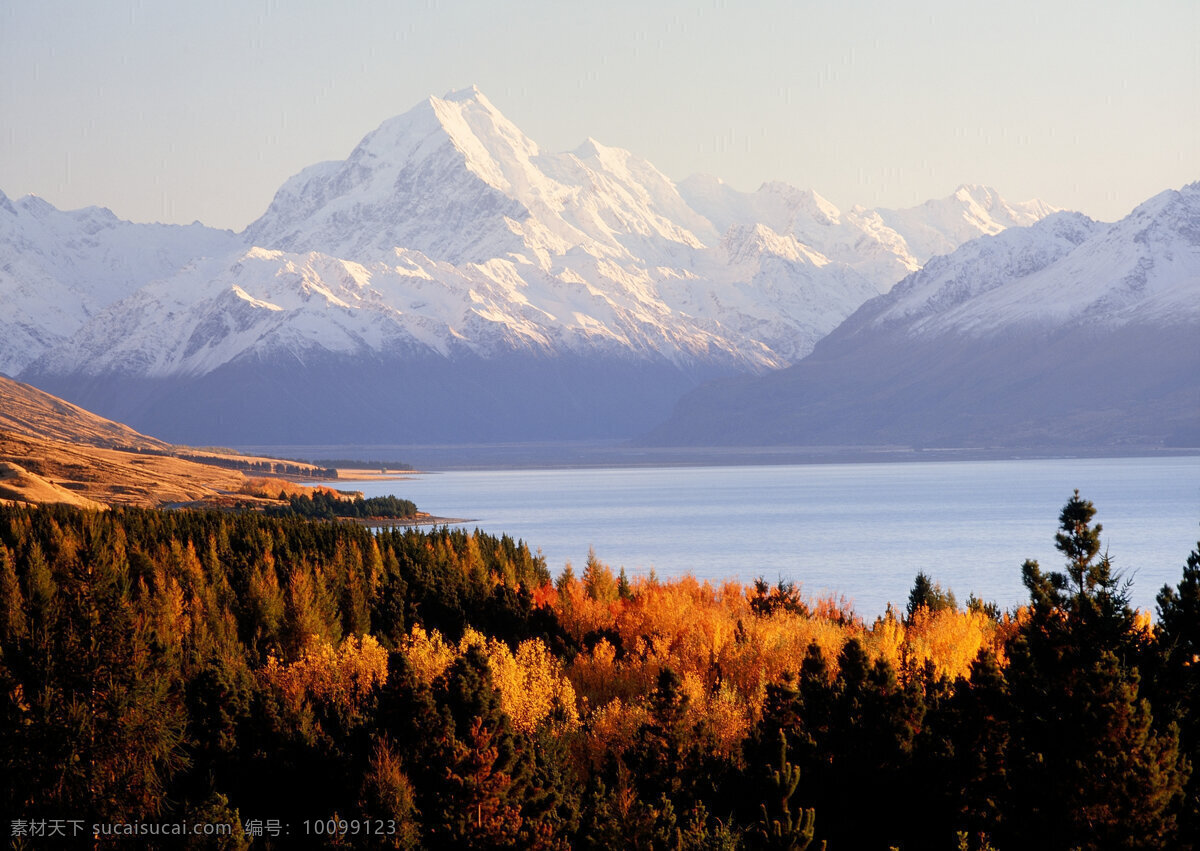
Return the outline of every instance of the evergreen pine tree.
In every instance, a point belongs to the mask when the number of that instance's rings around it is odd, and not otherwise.
[[[1056,545],[1067,558],[1066,573],[1043,574],[1036,562],[1025,562],[1022,575],[1031,596],[1030,616],[1011,645],[1007,675],[1014,706],[1013,740],[1010,749],[1012,799],[1005,829],[995,837],[1002,847],[1036,844],[1048,848],[1158,848],[1170,846],[1177,839],[1176,808],[1187,772],[1178,750],[1177,729],[1155,729],[1149,703],[1139,692],[1139,663],[1145,650],[1128,598],[1107,557],[1098,558],[1100,525],[1090,525],[1096,508],[1076,492],[1060,514]]]
[[[1193,838],[1193,848],[1200,839],[1200,730],[1196,719],[1200,716],[1200,541],[1186,559],[1181,580],[1175,589],[1165,585],[1157,597],[1159,617],[1157,633],[1158,665],[1153,685],[1153,697],[1156,714],[1161,714],[1164,720],[1174,721],[1180,728],[1180,746],[1192,767],[1185,790],[1185,796],[1181,812],[1181,835]]]
[[[793,812],[790,805],[800,780],[800,769],[788,761],[786,736],[781,729],[779,733],[779,750],[777,767],[767,766],[767,802],[761,805],[761,816],[756,828],[756,838],[762,842],[762,847],[784,851],[805,851],[813,841],[816,811],[812,808],[803,809]],[[823,851],[825,843],[821,842],[818,848]]]

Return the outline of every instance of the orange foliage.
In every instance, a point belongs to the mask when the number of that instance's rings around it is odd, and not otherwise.
[[[590,763],[593,769],[598,769],[607,753],[623,753],[632,743],[639,727],[648,722],[650,718],[649,712],[644,703],[628,703],[617,698],[598,707],[587,719],[588,734],[581,744],[584,758]]]
[[[604,639],[577,656],[568,670],[577,690],[596,706],[604,705],[617,696],[626,702],[650,694],[661,668],[670,667],[683,677],[694,676],[709,694],[724,685],[745,704],[744,717],[756,717],[765,685],[778,679],[785,670],[796,670],[810,643],[817,643],[833,661],[847,639],[858,630],[833,620],[780,611],[765,616],[754,613],[745,589],[737,582],[726,582],[718,588],[689,576],[665,582],[638,579],[634,582],[632,599],[603,601],[590,598],[572,581],[559,589],[556,611],[567,632],[582,643],[588,634],[607,629],[619,637],[623,655],[619,660],[612,644]]]
[[[361,492],[344,492],[322,486],[309,486],[300,484],[283,479],[268,477],[248,477],[240,490],[241,494],[272,499],[278,499],[281,493],[287,497],[303,495],[311,496],[317,493],[321,493],[345,499],[352,499],[356,496],[361,496]]]
[[[557,604],[557,592],[552,584],[547,582],[532,591],[532,602],[535,607],[550,606],[548,607],[555,608]]]
[[[1135,616],[1134,629],[1142,634],[1142,639],[1147,641],[1152,640],[1154,629],[1154,622],[1152,614],[1148,610],[1138,609],[1135,612]]]
[[[779,681],[786,671],[796,672],[812,643],[820,649],[833,675],[844,644],[853,637],[861,641],[872,658],[888,660],[901,677],[930,663],[938,674],[953,678],[966,675],[981,649],[991,649],[1003,665],[1005,645],[1019,629],[1019,618],[1006,615],[996,622],[980,611],[920,609],[907,623],[890,610],[867,629],[843,599],[810,600],[790,610],[784,606],[764,614],[762,605],[752,606],[756,592],[732,581],[716,587],[691,575],[668,581],[636,579],[629,600],[614,594],[611,571],[591,554],[583,582],[567,572],[554,590],[546,586],[538,600],[553,609],[568,634],[585,647],[565,670],[579,697],[589,738],[611,747],[622,748],[645,717],[647,702],[662,668],[669,667],[680,676],[695,720],[708,718],[724,746],[732,751],[760,714],[766,686]]]
[[[566,671],[581,699],[588,738],[584,756],[609,748],[623,749],[646,716],[647,701],[662,669],[669,667],[679,675],[689,700],[688,723],[708,721],[723,751],[734,752],[759,715],[767,684],[777,681],[785,671],[797,669],[810,644],[815,642],[833,663],[846,640],[861,629],[853,618],[817,618],[782,610],[766,615],[756,614],[743,585],[730,581],[718,587],[690,576],[663,582],[641,578],[633,582],[631,600],[614,596],[607,579],[612,574],[590,557],[585,583],[568,576],[560,581],[552,605],[567,632],[582,644],[598,632],[617,636],[613,641],[602,637],[577,655]],[[842,611],[842,607],[829,604],[825,610]]]

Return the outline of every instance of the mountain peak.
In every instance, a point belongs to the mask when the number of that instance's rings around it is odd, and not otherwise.
[[[38,218],[42,218],[55,212],[56,208],[39,196],[31,193],[24,196],[18,200],[16,206],[26,213]]]
[[[995,205],[1005,203],[999,193],[992,187],[982,184],[960,184],[951,197],[956,200],[967,203],[974,203],[986,209],[992,209]]]
[[[577,157],[581,159],[586,159],[594,157],[598,157],[613,149],[606,146],[601,143],[593,137],[589,136],[575,149],[571,152]]]
[[[470,101],[476,101],[491,106],[491,104],[477,85],[473,84],[465,88],[448,91],[440,100],[460,103]]]
[[[412,248],[443,259],[483,261],[516,249],[507,221],[520,221],[529,216],[521,195],[528,182],[529,160],[538,154],[537,146],[497,110],[475,86],[425,100],[403,114],[387,119],[361,140],[346,160],[324,163],[303,170],[285,183],[264,215],[245,230],[250,243],[299,252],[316,249],[339,257],[368,258],[389,257],[395,248]]]

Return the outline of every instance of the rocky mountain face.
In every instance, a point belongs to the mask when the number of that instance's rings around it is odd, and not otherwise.
[[[1043,217],[1048,206],[1008,204],[984,187],[964,187],[949,198],[907,211],[840,211],[814,193],[776,183],[742,194],[711,178],[691,178],[677,185],[643,159],[592,140],[567,153],[545,153],[474,88],[426,101],[369,133],[345,161],[316,164],[286,181],[263,216],[242,233],[126,223],[99,209],[61,213],[36,198],[0,202],[0,303],[4,304],[0,369],[104,414],[179,442],[266,443],[538,440],[630,436],[664,419],[679,396],[708,379],[769,372],[797,362],[858,307],[925,263],[935,250]]]
[[[671,419],[645,440],[656,445],[904,445],[933,447],[1145,447],[1200,446],[1200,187],[1199,183],[1153,197],[1116,224],[1101,224],[1075,213],[1057,213],[1030,225],[968,242],[949,255],[936,257],[885,294],[867,302],[796,365],[752,380],[730,380],[701,388],[681,400]]]

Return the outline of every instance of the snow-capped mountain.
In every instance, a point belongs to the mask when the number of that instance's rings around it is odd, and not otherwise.
[[[21,322],[28,339],[5,354],[0,369],[143,429],[180,441],[260,443],[280,439],[274,419],[287,421],[291,440],[347,441],[347,422],[361,439],[475,440],[629,435],[665,416],[677,395],[711,377],[768,371],[794,363],[854,310],[923,262],[899,232],[881,223],[882,210],[841,213],[814,193],[774,183],[741,195],[714,181],[693,177],[679,186],[636,155],[591,140],[567,153],[545,153],[474,88],[423,102],[368,134],[346,160],[312,165],[284,183],[264,215],[238,236],[199,227],[168,230],[117,222],[107,211],[51,212],[65,221],[105,216],[127,230],[154,262],[120,254],[115,266],[138,266],[90,296],[87,268],[115,254],[95,249],[65,271],[15,274],[9,290],[33,293]],[[928,225],[952,243],[1004,225],[975,212],[974,190],[960,199],[965,225],[937,205]],[[472,387],[499,406],[522,401],[530,410],[480,416],[462,414],[464,387]],[[0,215],[0,248],[18,264],[26,263],[20,229]],[[39,325],[36,292],[55,290],[58,304],[83,304],[64,317],[45,304],[46,321]],[[69,233],[36,244],[72,244]]]
[[[658,243],[696,249],[704,244],[689,228],[710,231],[712,226],[685,205],[670,181],[648,163],[618,149],[607,148],[590,139],[573,153],[545,154],[474,88],[427,100],[369,133],[344,162],[318,164],[296,175],[283,186],[265,214],[245,232],[252,244],[292,251],[314,250],[340,257],[384,260],[397,245],[457,264],[514,256],[549,269],[552,259],[578,248],[598,258],[655,259],[644,250]]]
[[[1011,229],[992,238],[972,241],[950,255],[937,258],[895,288],[890,297],[867,304],[855,321],[877,327],[903,323],[909,335],[959,333],[978,337],[996,334],[1010,328],[1052,328],[1082,324],[1098,328],[1137,324],[1175,325],[1200,321],[1200,184],[1192,184],[1179,191],[1166,191],[1138,206],[1127,218],[1107,226],[1076,213],[1056,213],[1027,229]]]
[[[92,316],[157,278],[171,275],[194,257],[228,252],[241,243],[235,234],[194,224],[190,226],[138,224],[122,221],[106,209],[91,207],[65,213],[33,195],[13,201],[0,194],[0,372],[14,374],[40,354],[64,341]]]
[[[693,176],[680,183],[679,191],[689,204],[722,231],[731,226],[761,223],[822,253],[830,260],[850,266],[874,282],[881,293],[937,255],[944,254],[979,236],[996,234],[1007,228],[1028,226],[1057,209],[1039,201],[1009,204],[988,186],[960,186],[953,195],[904,210],[869,210],[857,206],[845,213],[812,190],[802,190],[781,182],[768,182],[752,193],[739,192],[713,176]]]
[[[963,243],[982,235],[994,235],[1007,228],[1028,226],[1058,210],[1038,200],[1010,204],[989,187],[976,185],[964,185],[948,198],[931,200],[912,208],[896,210],[857,211],[861,216],[876,218],[884,225],[902,236],[913,255],[923,263],[933,256],[949,253]]]
[[[1152,197],[1119,223],[1101,224],[1075,213],[1056,213],[1030,226],[975,240],[929,263],[885,294],[868,302],[792,367],[755,379],[729,381],[699,389],[681,400],[672,418],[647,440],[660,445],[733,445],[1118,446],[1200,446],[1200,182]]]

